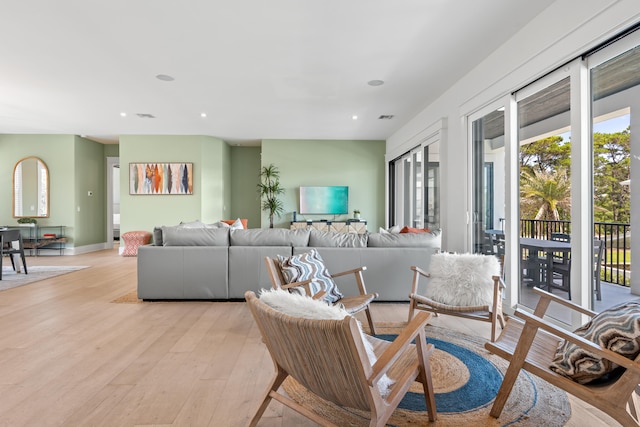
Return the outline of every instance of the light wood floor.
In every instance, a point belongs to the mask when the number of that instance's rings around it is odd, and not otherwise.
[[[27,258],[28,265],[88,265],[92,268],[0,292],[0,426],[244,426],[255,409],[272,374],[272,365],[248,311],[242,302],[168,302],[133,304],[117,304],[110,301],[136,288],[136,259],[119,257],[115,249],[83,255],[56,257],[51,256]],[[316,425],[276,402],[272,402],[259,425],[265,427],[294,426],[312,426]],[[573,415],[568,426],[611,426],[617,424],[600,411],[572,400]],[[488,338],[488,324],[441,316],[431,323]],[[372,311],[376,321],[404,321],[408,312],[405,304],[375,304]]]

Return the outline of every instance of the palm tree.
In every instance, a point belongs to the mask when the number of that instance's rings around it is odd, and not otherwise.
[[[521,199],[523,204],[538,209],[534,219],[560,220],[559,208],[565,212],[569,212],[571,207],[570,196],[571,185],[565,169],[559,169],[553,172],[536,170],[522,172],[521,193]]]
[[[261,182],[258,186],[258,193],[263,200],[261,206],[263,211],[268,211],[270,224],[269,228],[273,228],[273,221],[274,215],[280,216],[284,210],[282,201],[277,196],[284,193],[284,188],[281,187],[279,181],[279,170],[275,165],[271,164],[268,166],[263,166],[260,173]]]

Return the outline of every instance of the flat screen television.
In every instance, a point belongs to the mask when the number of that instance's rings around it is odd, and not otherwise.
[[[336,215],[348,213],[348,186],[300,186],[300,214],[326,214]]]

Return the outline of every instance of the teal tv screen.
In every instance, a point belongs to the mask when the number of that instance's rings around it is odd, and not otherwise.
[[[348,213],[348,186],[300,186],[300,214],[328,214],[335,215]]]

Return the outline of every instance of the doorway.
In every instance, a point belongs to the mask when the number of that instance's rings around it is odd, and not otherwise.
[[[119,157],[107,157],[107,235],[106,250],[119,245],[120,235],[120,170]]]

